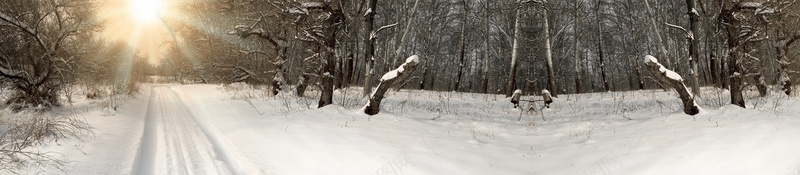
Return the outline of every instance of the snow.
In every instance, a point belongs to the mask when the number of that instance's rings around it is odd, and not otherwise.
[[[683,81],[681,76],[677,73],[668,69],[667,69],[662,65],[660,64],[656,58],[650,55],[646,55],[645,58],[645,63],[647,63],[651,62],[655,63],[660,67],[659,70],[661,72],[665,74],[668,78],[679,81]]]
[[[742,2],[740,5],[741,7],[746,8],[757,8],[762,7],[762,3],[758,2]]]
[[[544,89],[540,92],[543,94],[550,94],[550,91],[549,91],[545,89]]]
[[[680,100],[671,98],[672,93],[659,90],[560,95],[563,100],[552,104],[550,109],[533,112],[513,108],[501,95],[424,91],[393,91],[384,101],[384,112],[371,117],[355,111],[361,106],[360,88],[350,88],[337,91],[336,98],[343,98],[342,102],[319,109],[313,108],[316,98],[295,97],[290,94],[281,94],[275,97],[244,97],[237,94],[253,87],[242,84],[228,86],[208,85],[147,85],[136,98],[131,98],[117,111],[96,109],[97,101],[75,97],[76,103],[69,107],[88,121],[98,137],[86,141],[66,140],[46,144],[32,149],[59,153],[72,160],[63,168],[67,174],[129,174],[133,173],[176,174],[499,174],[796,174],[800,173],[800,121],[800,100],[778,96],[763,98],[762,107],[745,109],[730,105],[706,108],[704,112],[695,116],[682,115]],[[58,170],[32,168],[22,174],[55,174]],[[702,90],[709,100],[720,93],[711,88]],[[711,100],[702,106],[713,106]],[[754,99],[757,92],[749,92]]]
[[[369,15],[369,14],[373,13],[373,12],[372,8],[368,8],[364,15],[365,16]]]
[[[7,75],[16,76],[17,76],[22,72],[3,68],[4,67],[0,67],[0,73]]]
[[[408,58],[407,58],[405,63],[411,63],[409,62],[419,63],[419,57],[417,55],[413,55],[411,56]]]
[[[388,80],[393,79],[398,76],[398,75],[404,71],[404,66],[407,64],[412,62],[416,64],[419,63],[419,58],[417,55],[413,55],[408,58],[407,58],[405,63],[399,66],[397,69],[390,71],[383,75],[380,81],[384,81]]]
[[[773,14],[777,12],[777,9],[775,8],[760,8],[762,9],[758,9],[756,13],[760,15],[767,14]]]

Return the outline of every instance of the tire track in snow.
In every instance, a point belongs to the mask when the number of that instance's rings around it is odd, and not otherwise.
[[[177,94],[168,88],[156,87],[151,91],[140,149],[138,153],[131,174],[225,174],[240,173],[239,168],[216,143],[216,139],[211,139],[207,132],[191,114]],[[219,155],[223,156],[222,160]]]

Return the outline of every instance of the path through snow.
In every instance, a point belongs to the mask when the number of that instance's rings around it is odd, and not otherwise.
[[[131,174],[231,174],[231,166],[218,157],[225,154],[224,149],[219,149],[209,137],[205,128],[200,126],[196,119],[172,89],[167,87],[155,87],[151,92],[140,150],[137,156],[136,167]]]

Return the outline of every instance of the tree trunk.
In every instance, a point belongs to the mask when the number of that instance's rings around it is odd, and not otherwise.
[[[517,63],[516,65],[518,54],[519,46],[519,42],[521,30],[520,22],[522,13],[522,3],[518,0],[517,5],[515,19],[514,36],[512,50],[512,56],[510,66],[511,64],[509,76],[507,81],[506,92],[506,97],[510,97],[515,89],[516,81],[516,71]]]
[[[719,16],[723,22],[726,22],[726,32],[728,37],[727,44],[727,48],[728,56],[727,61],[729,82],[730,88],[731,104],[746,108],[745,102],[742,94],[744,84],[743,83],[744,73],[740,64],[744,56],[744,53],[746,42],[741,41],[747,39],[742,38],[741,34],[743,29],[741,28],[744,22],[741,21],[741,16],[737,17],[741,9],[738,4],[732,4],[727,8],[723,8]]]
[[[678,93],[683,103],[684,110],[683,108],[684,113],[690,115],[694,115],[699,113],[699,108],[695,102],[693,96],[686,87],[682,80],[682,78],[676,73],[663,67],[653,56],[647,55],[645,58],[645,63],[648,69],[651,73],[657,79],[662,83],[667,85],[675,89]]]
[[[320,76],[321,84],[321,94],[320,99],[318,103],[318,108],[321,108],[327,105],[332,104],[332,98],[334,87],[334,74],[333,74],[335,67],[335,55],[332,51],[335,47],[335,38],[331,38],[324,46],[320,46],[322,51],[321,50],[321,55],[325,61],[323,61],[323,69]]]
[[[285,41],[281,41],[281,43],[277,43],[281,46],[275,46],[275,51],[273,51],[277,54],[277,58],[275,63],[274,64],[276,67],[276,74],[273,78],[272,85],[272,92],[273,96],[278,94],[283,88],[284,85],[286,85],[285,76],[286,69],[284,67],[284,63],[288,60],[286,56],[287,49],[288,48],[280,44],[284,44]]]
[[[580,9],[580,0],[575,0],[574,23],[574,29],[573,33],[574,41],[574,68],[575,80],[574,78],[576,89],[575,93],[581,93],[582,91],[581,82],[581,78],[580,74],[581,74],[579,62],[580,58],[580,53],[579,24],[579,18],[578,14]]]
[[[297,87],[295,87],[295,95],[297,95],[299,97],[303,97],[306,92],[306,88],[308,88],[308,82],[310,77],[304,73],[301,72],[302,76],[301,74],[298,81],[297,79]]]
[[[468,11],[467,4],[466,0],[462,0],[464,11],[462,18],[460,45],[459,48],[460,58],[458,72],[456,79],[457,78],[454,89],[454,91],[459,91],[461,84],[464,66],[466,38],[466,25],[468,15]]]
[[[728,63],[729,69],[731,73],[730,78],[730,86],[731,104],[733,104],[745,108],[745,103],[742,92],[743,86],[743,76],[741,72],[741,68],[737,60],[741,59],[740,55],[735,51],[731,51],[734,49],[729,49],[729,54]]]
[[[370,94],[372,90],[372,77],[374,62],[374,50],[375,36],[373,36],[374,20],[375,13],[377,0],[368,0],[368,9],[365,16],[365,21],[366,33],[364,38],[365,54],[364,58],[366,63],[365,72],[364,87],[363,92],[363,96],[366,96]]]
[[[405,81],[415,70],[419,61],[419,57],[415,55],[408,58],[404,64],[400,66],[396,69],[385,74],[381,79],[374,93],[370,96],[368,104],[364,108],[364,112],[369,115],[374,115],[380,113],[380,105],[383,98],[388,89],[397,85]]]
[[[559,91],[556,83],[554,74],[552,56],[552,50],[550,42],[549,22],[548,17],[549,17],[548,12],[546,5],[542,5],[544,6],[543,12],[544,16],[544,26],[546,55],[548,80],[548,87],[547,87],[551,92],[552,97],[557,97],[558,91]]]
[[[481,89],[481,92],[486,93],[488,93],[488,89],[489,75],[488,77],[489,71],[489,65],[490,57],[489,50],[490,52],[489,44],[490,34],[489,13],[489,5],[488,0],[484,0],[484,6],[485,10],[484,19],[485,26],[484,43],[484,66]]]
[[[692,68],[691,74],[692,80],[692,91],[694,95],[700,94],[700,84],[698,76],[699,72],[698,73],[699,50],[699,45],[697,37],[699,33],[698,25],[697,24],[699,16],[696,10],[696,0],[686,0],[688,9],[688,14],[690,18],[690,25],[691,31],[689,35],[690,43],[690,56],[689,61]]]
[[[602,25],[603,27],[600,9],[602,1],[603,0],[598,0],[597,8],[596,13],[598,29],[598,45],[597,43],[600,68],[601,78],[603,85],[603,86],[604,91],[611,91],[609,88],[609,84],[606,77],[604,60],[603,43],[604,45],[603,38],[604,40],[603,31]]]
[[[318,104],[318,109],[333,103],[332,99],[335,83],[336,56],[335,52],[336,46],[336,37],[338,30],[338,26],[341,21],[343,21],[343,14],[339,8],[324,9],[331,14],[325,20],[322,25],[323,29],[324,41],[320,47],[321,50],[320,55],[323,61],[323,70],[321,71],[321,95]]]

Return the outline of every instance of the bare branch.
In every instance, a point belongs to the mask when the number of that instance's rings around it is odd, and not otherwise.
[[[676,25],[665,22],[664,24],[665,24],[670,27],[678,29],[684,32],[684,33],[688,39],[693,40],[694,40],[694,37],[691,31],[688,30],[683,27]]]
[[[383,31],[382,30],[394,27],[400,23],[395,23],[393,24],[392,24],[380,27],[380,28],[373,32],[371,34],[369,39],[372,40],[376,39],[379,32]]]

